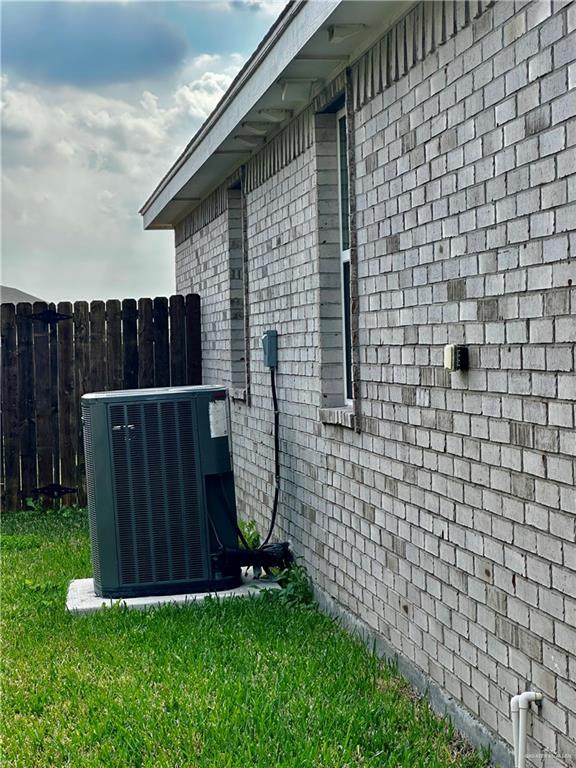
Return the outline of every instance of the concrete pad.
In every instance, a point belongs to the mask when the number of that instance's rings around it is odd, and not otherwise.
[[[208,597],[223,599],[242,597],[259,594],[262,590],[281,589],[280,585],[273,581],[266,579],[255,579],[249,569],[242,578],[243,583],[237,588],[219,591],[153,596],[108,599],[95,595],[93,578],[71,580],[68,590],[66,605],[67,610],[78,615],[94,613],[105,608],[118,604],[127,609],[146,609],[168,604],[184,605],[195,602],[201,602]]]

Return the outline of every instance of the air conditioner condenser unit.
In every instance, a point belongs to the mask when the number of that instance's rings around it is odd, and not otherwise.
[[[233,477],[228,439],[227,392],[221,387],[200,386],[134,390],[87,394],[82,397],[82,407],[89,516],[95,591],[97,595],[111,598],[207,591],[233,588],[241,583],[240,566],[222,561],[217,555],[221,550],[237,548],[237,527]]]

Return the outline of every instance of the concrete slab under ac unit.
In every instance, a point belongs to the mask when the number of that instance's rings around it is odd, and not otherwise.
[[[249,571],[242,579],[243,583],[237,588],[219,591],[153,596],[122,598],[105,598],[95,595],[93,578],[77,579],[70,582],[67,595],[66,606],[67,610],[76,614],[90,614],[112,606],[118,604],[127,609],[146,609],[169,604],[184,605],[196,602],[201,602],[208,597],[223,599],[256,595],[264,590],[281,589],[280,585],[273,581],[266,579],[255,579]]]

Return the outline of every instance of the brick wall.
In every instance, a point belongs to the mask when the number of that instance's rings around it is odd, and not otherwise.
[[[209,225],[198,232],[191,238],[180,243],[176,249],[176,291],[185,294],[192,292],[197,293],[202,297],[202,362],[204,383],[232,385],[231,339],[232,335],[230,295],[229,248],[229,218],[227,209]]]
[[[235,469],[241,513],[266,525],[273,494],[272,416],[268,375],[261,362],[260,335],[268,327],[279,332],[278,388],[281,416],[281,485],[279,530],[304,558],[318,588],[383,636],[394,648],[507,742],[511,742],[509,696],[532,686],[545,694],[540,713],[529,718],[529,751],[534,766],[565,766],[576,760],[576,537],[575,458],[576,218],[576,4],[500,2],[356,112],[355,135],[359,313],[360,431],[322,422],[323,265],[322,219],[318,214],[318,143],[247,195],[248,285],[250,321],[251,405],[237,401],[233,407]],[[231,362],[222,328],[226,287],[226,213],[178,247],[178,288],[203,295],[206,381],[220,382]],[[441,367],[444,344],[469,344],[472,370],[450,374]]]

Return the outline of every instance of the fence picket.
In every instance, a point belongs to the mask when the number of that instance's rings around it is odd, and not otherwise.
[[[138,385],[141,388],[154,387],[154,347],[153,324],[153,313],[152,300],[149,298],[141,298],[138,303],[138,354],[139,358]]]
[[[38,468],[38,487],[53,484],[53,447],[51,423],[50,362],[49,337],[49,329],[47,323],[35,320],[33,328],[33,349],[35,380],[36,425],[37,456]],[[48,304],[44,302],[35,302],[33,306],[33,313],[36,315],[48,309]]]
[[[49,329],[49,333],[50,347],[49,351],[50,357],[50,418],[52,441],[53,471],[53,482],[56,484],[60,482],[60,448],[59,437],[60,433],[59,422],[58,387],[58,345],[57,336],[58,332],[56,323],[51,323]],[[48,305],[49,310],[56,312],[56,306],[53,302]]]
[[[170,297],[169,305],[170,323],[170,382],[172,386],[181,386],[186,384],[186,337],[184,297],[180,295],[175,295]]]
[[[76,393],[78,412],[79,413],[77,434],[78,445],[76,465],[76,480],[75,484],[78,489],[78,504],[83,507],[86,503],[85,464],[84,459],[82,421],[80,411],[80,403],[82,395],[90,391],[90,368],[89,345],[89,309],[86,301],[74,302],[74,360],[76,372]]]
[[[154,375],[156,387],[170,386],[169,350],[168,327],[168,301],[166,297],[156,297],[153,301],[154,327]]]
[[[1,308],[1,353],[2,393],[2,424],[4,480],[3,510],[14,510],[19,507],[20,470],[19,463],[19,451],[17,429],[17,409],[18,405],[17,376],[17,341],[15,315],[15,307],[11,304],[3,304]]]
[[[107,390],[117,390],[122,389],[123,381],[123,367],[121,323],[121,304],[119,300],[112,299],[106,302],[106,327],[107,361]]]
[[[122,322],[123,344],[124,355],[123,358],[124,382],[124,388],[129,389],[138,388],[138,377],[139,363],[137,333],[137,302],[133,299],[124,299],[122,303]]]
[[[106,373],[106,353],[105,342],[106,338],[105,315],[105,305],[103,301],[93,301],[90,305],[90,377],[91,391],[105,391],[107,378]]]
[[[77,427],[77,404],[75,400],[75,379],[73,333],[73,318],[58,321],[58,360],[59,366],[58,389],[59,422],[60,428],[59,438],[60,448],[60,463],[61,485],[76,488],[76,451],[78,438]],[[59,302],[57,309],[60,314],[72,315],[72,304],[68,302]],[[65,502],[76,502],[75,496],[63,496]]]
[[[36,452],[36,412],[34,398],[33,326],[30,317],[32,313],[32,306],[28,303],[18,303],[16,309],[16,319],[18,351],[18,430],[20,449],[21,479],[21,490],[22,499],[34,489],[37,485]]]

